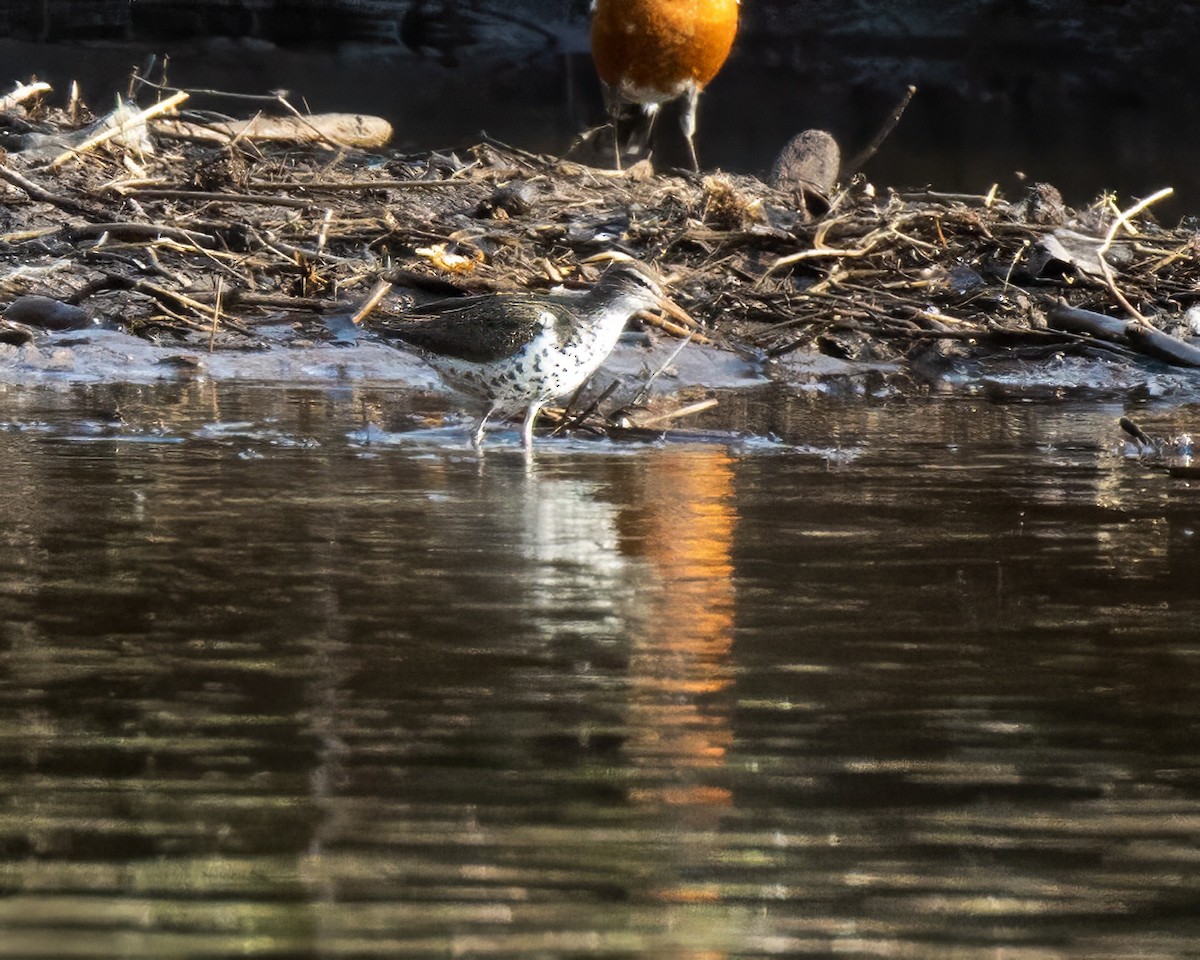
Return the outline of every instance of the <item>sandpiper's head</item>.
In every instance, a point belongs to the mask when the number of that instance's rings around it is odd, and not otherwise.
[[[649,267],[637,261],[631,260],[617,260],[609,266],[594,288],[597,294],[607,297],[623,296],[632,299],[643,301],[645,309],[656,308],[667,299],[661,284]]]
[[[697,329],[697,323],[664,292],[662,283],[651,267],[638,261],[630,259],[621,259],[613,262],[593,287],[591,293],[593,301],[617,312],[624,312],[626,316],[645,311],[659,312],[688,328]]]

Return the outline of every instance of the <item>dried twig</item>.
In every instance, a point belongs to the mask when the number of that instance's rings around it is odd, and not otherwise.
[[[1111,247],[1119,230],[1124,226],[1133,233],[1130,223],[1131,218],[1142,212],[1153,204],[1173,194],[1173,187],[1164,187],[1125,210],[1119,211],[1108,231],[1104,241],[1096,253],[1101,259]]]
[[[28,84],[19,84],[8,94],[0,98],[0,113],[10,110],[25,100],[42,93],[52,90],[51,85],[45,82],[36,82]]]
[[[209,234],[153,223],[123,222],[110,222],[92,223],[69,223],[65,228],[66,234],[73,239],[83,239],[108,235],[130,240],[151,240],[166,239],[193,246],[211,248],[217,246],[217,240]]]
[[[286,142],[324,142],[339,146],[347,146],[371,149],[384,146],[392,137],[392,126],[382,118],[359,114],[331,113],[287,117],[257,116],[248,120],[236,120],[201,123],[182,120],[160,120],[155,125],[156,133],[174,138],[223,143],[244,140]]]
[[[306,209],[317,205],[315,200],[286,197],[265,196],[256,194],[191,190],[172,188],[146,188],[138,187],[126,188],[119,183],[113,185],[111,189],[120,194],[146,199],[172,199],[202,202],[272,206]]]
[[[144,124],[150,119],[173,109],[190,96],[185,92],[180,92],[143,110],[124,119],[118,123],[99,132],[78,145],[67,149],[52,160],[48,165],[48,169],[54,170],[71,160],[104,143]]]
[[[0,178],[21,189],[33,199],[47,203],[73,214],[99,219],[105,217],[105,211],[63,195],[52,192],[25,177],[10,168],[0,158]]]
[[[357,192],[391,190],[411,190],[418,191],[443,188],[459,188],[473,185],[473,181],[456,179],[406,180],[384,179],[373,180],[349,179],[344,181],[311,179],[302,177],[279,182],[256,180],[250,181],[247,186],[254,189],[266,191],[283,190],[301,190],[307,192]]]
[[[392,283],[386,280],[378,282],[366,299],[350,319],[356,325],[361,325],[390,291],[393,287]]]
[[[1106,285],[1110,292],[1121,307],[1127,311],[1133,319],[1144,324],[1150,323],[1146,317],[1136,309],[1117,286],[1112,270],[1104,256],[1100,255],[1097,259]]]
[[[669,423],[682,418],[700,413],[718,406],[719,402],[717,398],[708,398],[703,401],[699,401],[651,418],[641,420],[636,423],[636,427],[647,428]]]
[[[881,128],[867,146],[844,165],[841,174],[841,179],[846,182],[855,174],[871,159],[898,124],[909,104],[917,92],[917,87],[909,84],[904,95],[894,108]]]
[[[223,279],[218,276],[212,312],[212,323],[208,349],[210,353],[213,352],[221,314],[221,300],[223,289]]]
[[[654,382],[661,377],[692,339],[698,335],[692,333],[676,347],[651,375],[643,382],[638,392],[626,407],[637,406],[646,399]]]

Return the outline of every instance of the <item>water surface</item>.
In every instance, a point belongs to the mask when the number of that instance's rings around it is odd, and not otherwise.
[[[431,430],[423,403],[393,387],[292,388],[201,382],[169,385],[3,388],[0,428],[0,957],[725,957],[1102,958],[1200,956],[1200,739],[1198,611],[1200,501],[1190,481],[1119,456],[1118,403],[990,404],[975,401],[851,400],[765,389],[728,399],[722,417],[769,425],[779,442],[622,445],[546,440],[530,465],[504,432],[481,459],[468,449],[465,423]],[[1158,434],[1187,427],[1189,409],[1129,411]]]

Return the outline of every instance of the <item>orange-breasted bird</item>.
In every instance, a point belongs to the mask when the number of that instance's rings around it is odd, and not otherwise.
[[[738,26],[738,0],[594,0],[591,30],[591,49],[597,72],[605,85],[610,114],[615,128],[615,116],[621,102],[639,104],[652,120],[661,104],[684,96],[685,102],[681,123],[694,170],[699,170],[694,141],[699,94],[720,69],[732,48]]]

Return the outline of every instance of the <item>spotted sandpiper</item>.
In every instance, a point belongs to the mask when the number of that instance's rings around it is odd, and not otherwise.
[[[694,171],[699,169],[694,141],[699,94],[720,70],[732,48],[738,25],[738,0],[594,0],[591,30],[591,48],[597,71],[604,84],[615,131],[616,115],[622,102],[640,104],[652,123],[660,105],[684,96],[685,102],[681,122]]]
[[[481,444],[487,419],[499,411],[526,408],[522,434],[524,447],[531,448],[534,423],[541,409],[551,399],[567,394],[583,384],[609,355],[629,319],[643,310],[663,309],[683,319],[688,317],[665,296],[659,282],[640,263],[614,262],[587,292],[513,293],[474,296],[440,303],[436,310],[404,316],[371,318],[365,325],[386,340],[402,342],[431,364],[451,387],[487,404],[473,434],[475,446]]]

